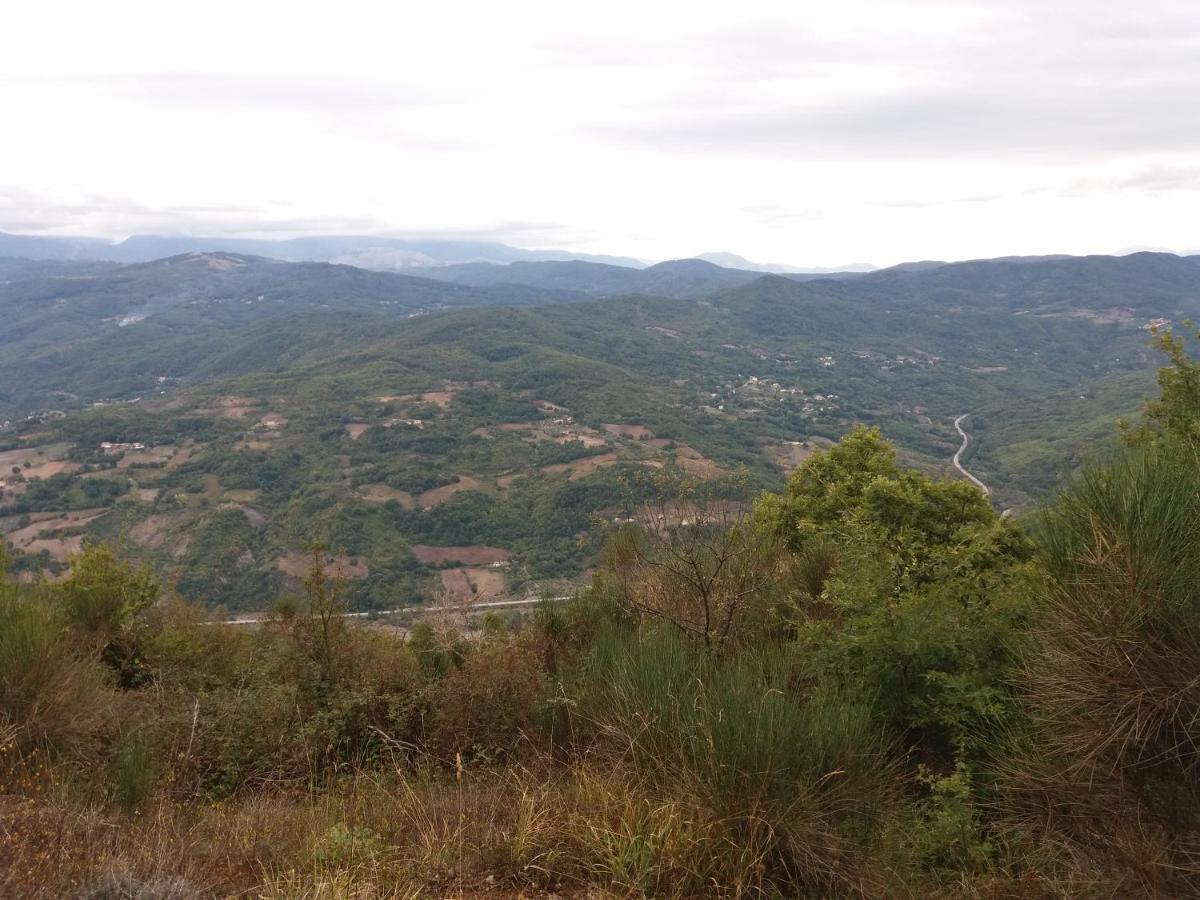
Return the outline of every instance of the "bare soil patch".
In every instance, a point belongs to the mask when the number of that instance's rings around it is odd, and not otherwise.
[[[616,453],[606,453],[577,460],[569,463],[557,464],[543,467],[541,471],[550,474],[568,473],[568,480],[577,481],[600,469],[617,463],[619,459]]]
[[[72,444],[59,442],[54,444],[23,448],[8,451],[0,452],[0,478],[11,471],[14,466],[23,468],[27,461],[31,467],[40,466],[48,462],[60,461],[66,454]]]
[[[590,449],[607,445],[608,442],[600,436],[580,433],[572,433],[558,436],[554,439],[556,443],[563,444],[574,442],[580,442],[585,447]]]
[[[449,406],[456,394],[456,390],[446,390],[442,391],[434,391],[422,393],[420,396],[421,401],[428,403],[434,404],[441,408],[445,408]]]
[[[464,475],[459,475],[457,482],[442,486],[422,493],[419,498],[419,505],[424,508],[431,508],[445,502],[458,493],[466,491],[480,490],[483,486],[477,479]]]
[[[456,546],[412,545],[411,549],[414,556],[424,564],[433,565],[454,562],[470,566],[485,566],[495,563],[507,562],[510,555],[508,550],[484,545]]]
[[[251,525],[256,528],[262,528],[266,523],[267,519],[261,512],[251,507],[241,504],[233,502],[221,503],[217,508],[219,510],[225,510],[232,509],[241,511]]]
[[[259,498],[260,491],[252,489],[235,489],[233,490],[227,490],[224,495],[227,499],[236,503],[253,503]]]
[[[244,419],[257,412],[262,405],[258,401],[247,398],[233,397],[224,397],[217,400],[215,406],[215,412],[225,417],[235,419]]]
[[[368,502],[383,503],[394,500],[406,509],[413,509],[415,505],[414,497],[408,492],[396,489],[381,483],[376,483],[363,486],[359,490],[359,495]]]
[[[128,468],[135,465],[165,465],[170,462],[177,449],[174,444],[166,444],[140,450],[130,451],[123,454],[116,464],[118,469]]]
[[[82,548],[83,535],[55,536],[59,532],[83,527],[107,513],[107,509],[90,509],[57,514],[44,514],[27,526],[7,533],[5,538],[11,546],[26,553],[36,554],[45,549],[55,560],[64,561],[71,555],[79,553]]]
[[[508,588],[503,572],[485,568],[457,568],[444,570],[440,574],[441,582],[451,602],[491,599],[504,594]]]
[[[325,568],[327,578],[340,576],[349,579],[358,579],[366,577],[369,573],[369,568],[365,558],[348,556],[343,553],[327,560]],[[275,567],[289,576],[302,578],[307,575],[312,564],[312,554],[295,550],[276,560]]]
[[[655,436],[651,430],[643,426],[637,425],[622,425],[618,424],[604,423],[602,426],[607,433],[619,436],[623,436],[642,441],[652,440]]]
[[[48,461],[23,470],[24,476],[28,479],[46,479],[59,474],[67,474],[76,472],[81,468],[78,464],[62,461]]]
[[[345,430],[352,440],[356,440],[372,426],[366,423],[349,423],[345,425]]]
[[[191,519],[192,515],[184,511],[167,514],[158,514],[152,515],[134,525],[129,532],[130,539],[141,546],[153,549],[159,548],[164,544],[168,530]]]
[[[814,443],[807,441],[770,441],[766,446],[766,451],[770,459],[785,472],[791,472],[819,449]]]
[[[50,538],[34,540],[22,548],[27,553],[35,555],[44,551],[48,553],[51,558],[59,562],[66,562],[72,556],[76,556],[82,552],[84,538],[83,535],[76,535],[64,538]]]
[[[707,479],[717,477],[722,474],[722,469],[698,451],[687,445],[680,445],[676,451],[676,460],[680,467],[688,474]]]

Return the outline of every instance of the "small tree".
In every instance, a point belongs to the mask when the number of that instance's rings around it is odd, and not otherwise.
[[[347,641],[345,591],[345,577],[338,566],[331,578],[328,570],[329,566],[324,545],[317,544],[312,547],[312,557],[307,574],[303,581],[306,600],[305,612],[295,620],[294,631],[298,642],[317,671],[318,683],[322,690],[328,690],[337,681],[341,651]]]
[[[745,503],[715,496],[715,486],[690,480],[673,480],[658,473],[644,480],[652,500],[637,507],[635,524],[614,534],[604,554],[605,569],[614,580],[624,605],[635,617],[663,620],[688,637],[703,644],[707,651],[721,651],[737,631],[747,609],[775,582],[778,555],[775,543],[767,532],[754,528],[747,519]]]

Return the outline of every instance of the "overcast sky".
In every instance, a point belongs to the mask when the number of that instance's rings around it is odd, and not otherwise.
[[[1115,252],[1143,246],[1185,250],[1200,247],[1200,8],[1198,0],[917,0],[547,2],[223,2],[48,1],[6,5],[0,68],[0,230],[114,237],[144,232],[266,235],[352,233],[482,237],[520,245],[667,258],[725,249],[761,261],[807,266],[1060,252]]]

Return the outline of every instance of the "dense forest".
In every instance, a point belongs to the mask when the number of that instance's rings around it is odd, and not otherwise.
[[[1156,397],[1040,509],[1002,517],[975,486],[907,467],[879,430],[862,425],[800,463],[782,488],[739,503],[724,483],[656,469],[635,478],[644,503],[606,538],[590,585],[569,603],[547,602],[525,617],[427,618],[403,628],[350,624],[345,585],[315,546],[301,594],[283,598],[256,628],[215,624],[151,571],[100,545],[87,548],[58,582],[4,579],[0,602],[0,894],[99,898],[437,896],[1185,897],[1200,894],[1200,727],[1200,508],[1200,369],[1180,329],[1157,337],[1168,357]]]

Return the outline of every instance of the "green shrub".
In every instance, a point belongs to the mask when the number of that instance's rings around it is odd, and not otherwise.
[[[847,865],[877,834],[896,780],[891,748],[871,702],[866,698],[796,684],[794,664],[786,647],[770,645],[746,650],[736,658],[719,660],[681,637],[661,628],[633,635],[610,632],[599,637],[581,685],[580,715],[598,730],[598,735],[640,766],[651,780],[698,798],[715,816],[736,824],[733,830],[767,828],[772,835],[768,854],[774,876],[794,879],[813,888],[846,887]]]
[[[0,716],[16,728],[16,747],[23,749],[41,748],[56,751],[93,749],[114,714],[114,700],[109,696],[107,673],[94,658],[79,653],[65,638],[66,621],[60,610],[40,592],[19,589],[14,583],[1,583],[0,588]]]

